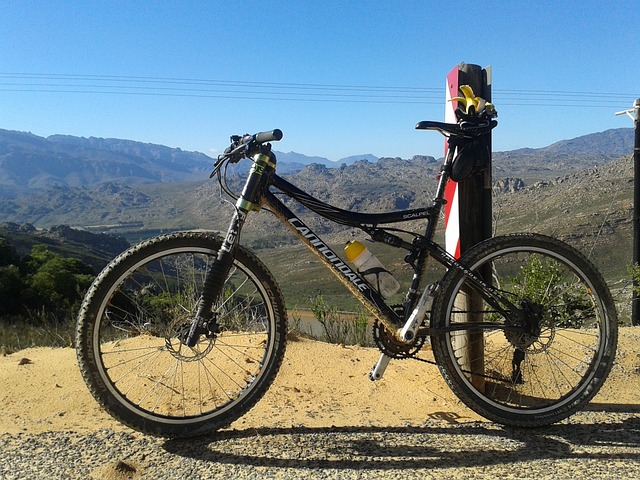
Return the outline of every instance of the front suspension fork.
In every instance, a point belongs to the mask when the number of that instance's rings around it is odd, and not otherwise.
[[[200,334],[216,330],[209,323],[211,322],[213,305],[216,300],[221,294],[226,280],[231,270],[235,256],[234,254],[241,229],[246,217],[246,213],[237,208],[226,236],[221,246],[216,259],[210,267],[206,275],[201,295],[198,304],[198,309],[196,314],[192,321],[189,331],[184,341],[185,345],[191,348],[195,346],[199,338]]]
[[[260,146],[260,150],[253,155],[253,165],[247,179],[241,195],[237,200],[234,215],[216,258],[206,275],[201,296],[199,300],[197,312],[184,339],[184,344],[192,348],[196,345],[201,334],[217,333],[218,327],[213,323],[212,312],[214,303],[221,295],[227,278],[231,270],[241,231],[249,211],[259,211],[262,203],[262,192],[275,168],[275,157],[271,154],[269,144]]]

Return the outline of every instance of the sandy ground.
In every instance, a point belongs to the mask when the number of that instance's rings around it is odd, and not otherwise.
[[[380,355],[377,350],[352,346],[331,345],[307,339],[290,340],[283,366],[273,386],[253,410],[233,424],[232,428],[245,429],[254,427],[391,426],[420,425],[429,419],[439,419],[455,423],[483,420],[457,400],[445,384],[435,366],[411,360],[392,361],[382,381],[370,382],[367,374]],[[79,433],[90,433],[101,429],[128,430],[101,410],[89,393],[80,375],[73,349],[33,348],[0,357],[0,433],[73,431]],[[640,404],[640,327],[621,328],[617,359],[612,373],[602,389],[592,402],[592,408],[612,409]]]

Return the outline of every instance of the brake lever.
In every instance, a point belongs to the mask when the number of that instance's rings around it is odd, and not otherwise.
[[[249,143],[245,141],[247,135],[243,136],[233,135],[230,138],[231,142],[230,146],[226,148],[223,154],[219,155],[214,165],[214,169],[208,178],[213,178],[220,170],[223,164],[227,161],[231,163],[237,163],[245,156]]]
[[[281,130],[277,129],[271,131],[258,133],[254,135],[246,134],[242,136],[234,135],[230,136],[231,144],[222,155],[219,155],[217,160],[214,164],[214,169],[210,176],[210,179],[219,172],[222,165],[225,161],[232,163],[238,163],[241,159],[246,157],[248,152],[253,150],[258,145],[263,144],[270,148],[270,145],[266,142],[274,140],[280,140],[283,134]]]
[[[219,173],[220,169],[226,158],[225,155],[220,155],[214,164],[214,168],[209,177],[210,179],[212,178]]]

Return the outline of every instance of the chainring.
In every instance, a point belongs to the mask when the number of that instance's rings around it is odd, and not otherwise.
[[[373,324],[373,338],[379,350],[387,356],[393,359],[404,359],[413,358],[422,348],[426,341],[426,337],[416,337],[415,341],[409,344],[401,341],[380,322],[376,319]],[[403,306],[393,306],[394,310],[401,312],[403,311]]]

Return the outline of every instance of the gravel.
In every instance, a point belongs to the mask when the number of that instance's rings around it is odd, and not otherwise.
[[[446,420],[430,420],[423,425],[399,428],[371,427],[290,428],[223,431],[209,437],[185,440],[164,440],[135,433],[101,430],[88,434],[68,432],[50,432],[35,434],[0,435],[0,479],[97,479],[116,480],[148,478],[159,479],[378,479],[485,478],[498,479],[557,478],[585,479],[640,478],[640,412],[635,408],[633,413],[587,411],[579,413],[563,423],[536,430],[511,429],[484,422],[456,424]]]

